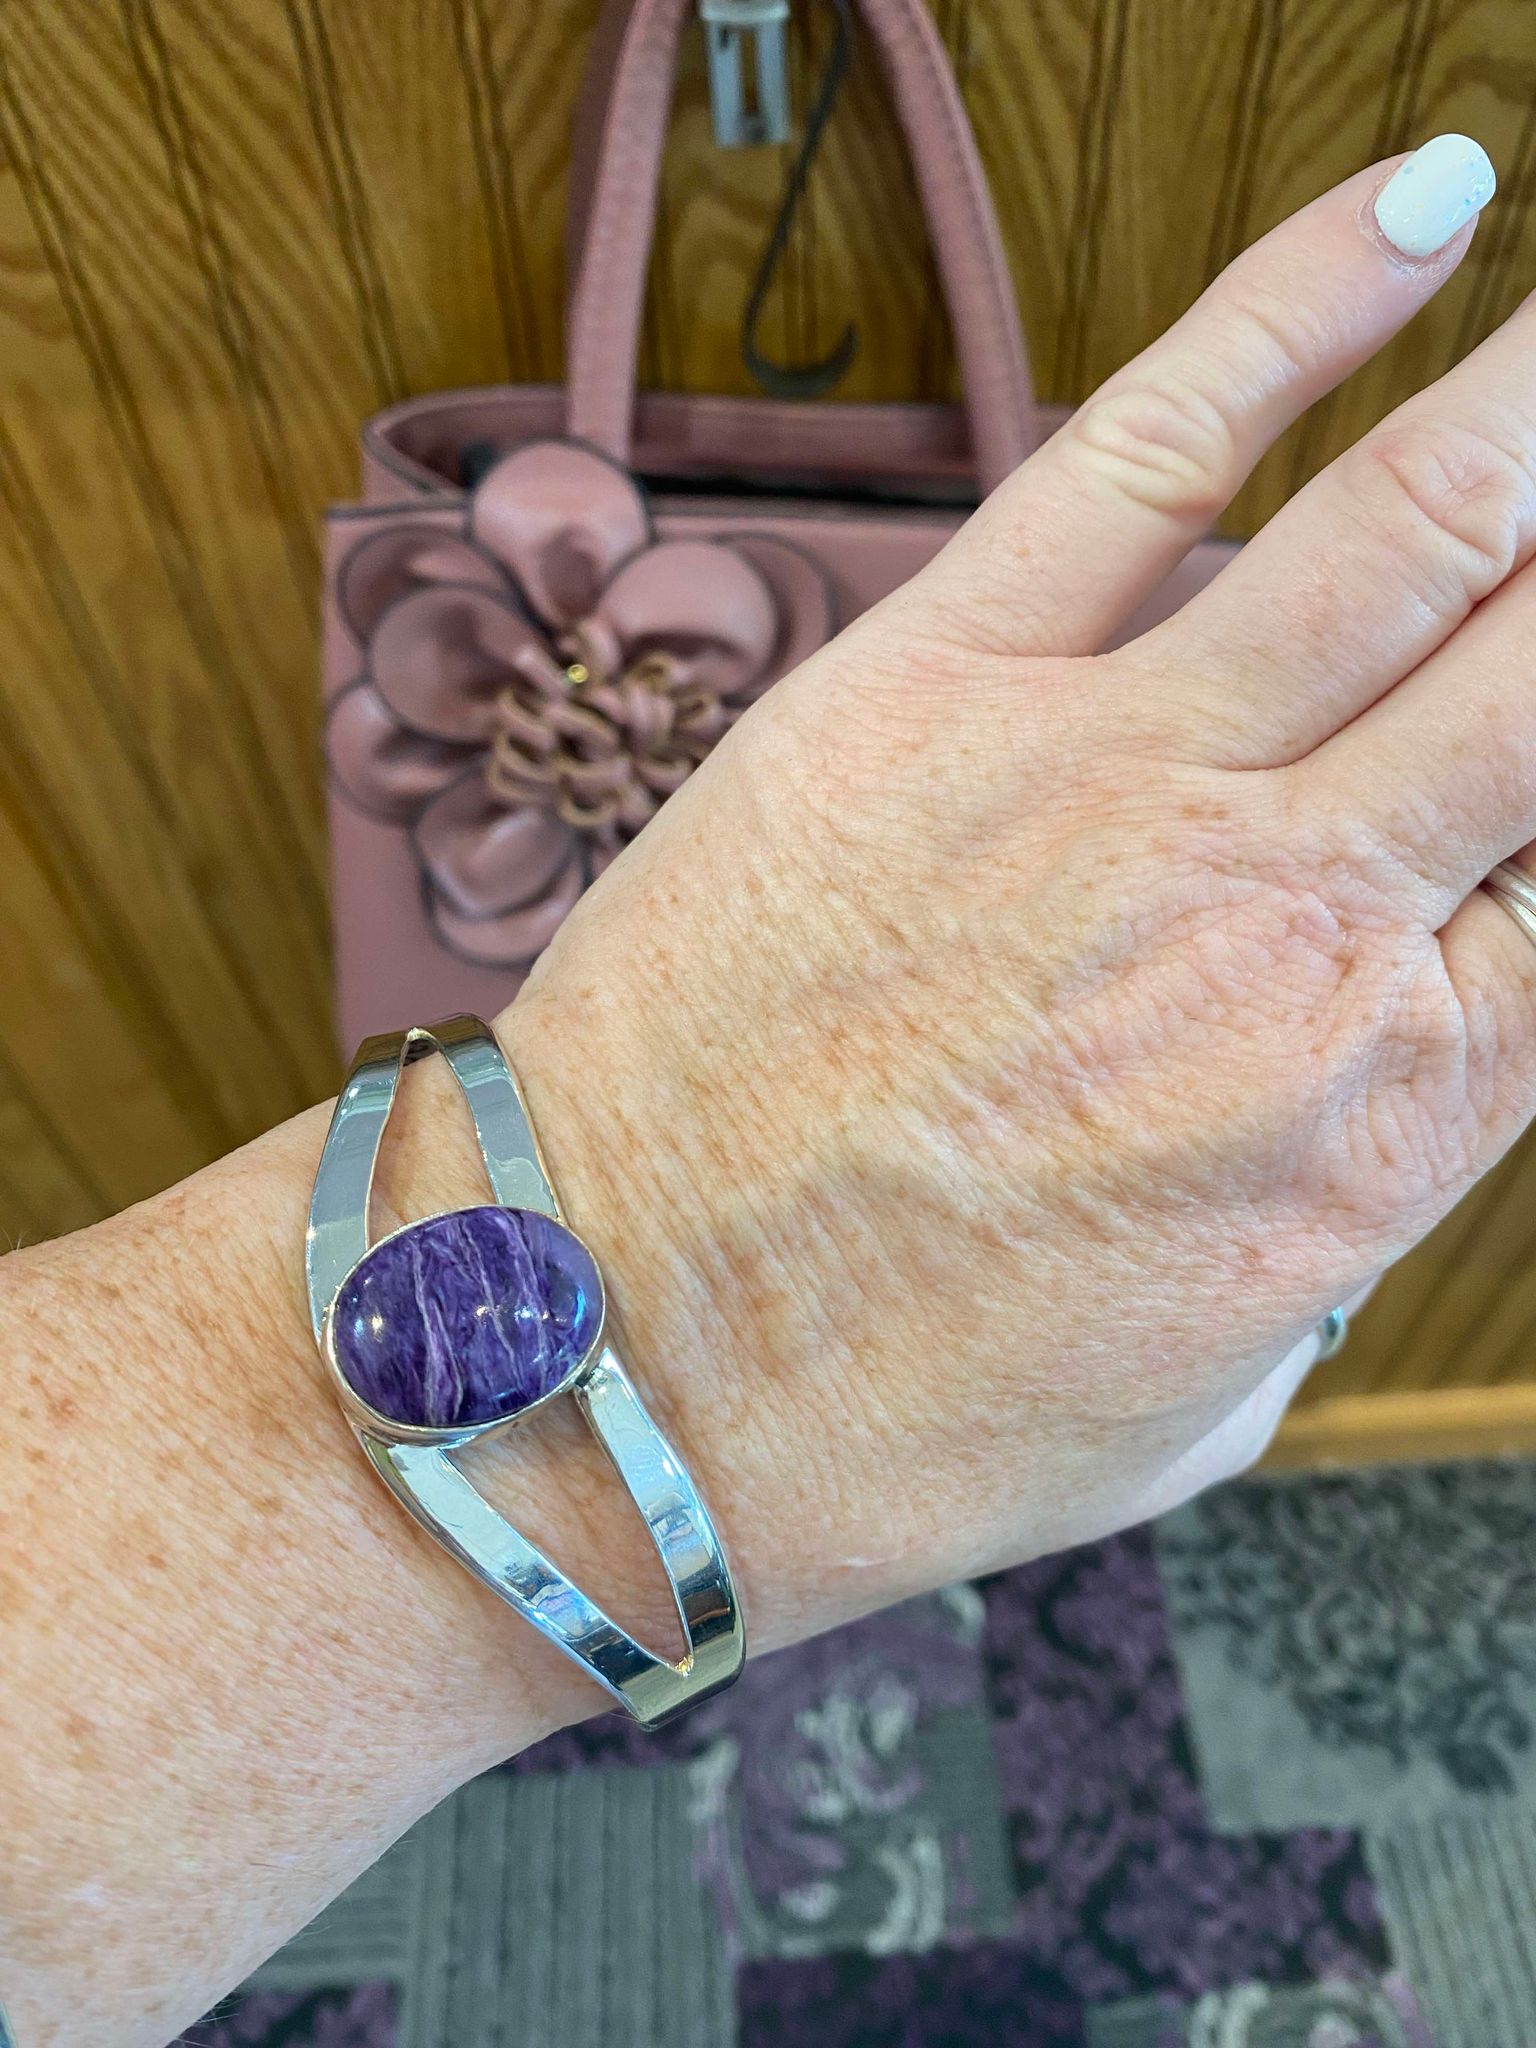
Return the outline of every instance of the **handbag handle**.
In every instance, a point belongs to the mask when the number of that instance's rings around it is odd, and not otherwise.
[[[601,124],[578,133],[568,245],[577,255],[567,321],[567,430],[626,465],[630,458],[639,339],[661,161],[668,125],[678,41],[689,0],[609,0],[600,21],[580,105]],[[862,18],[879,52],[908,146],[955,338],[978,478],[988,492],[1026,456],[1038,438],[1036,411],[1020,322],[989,190],[953,71],[925,0],[857,0]]]

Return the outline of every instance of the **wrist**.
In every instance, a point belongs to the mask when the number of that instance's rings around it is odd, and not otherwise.
[[[418,1816],[471,1774],[602,1703],[595,1690],[412,1524],[370,1472],[320,1370],[302,1296],[303,1215],[326,1120],[319,1110],[113,1222],[0,1264],[0,1334],[19,1398],[0,1456],[5,1518],[7,1657],[0,1661],[0,1808],[7,1816],[7,1855],[0,1871],[0,1943],[12,2020],[23,2043],[163,2042],[318,1911]],[[587,1553],[580,1500],[551,1486],[556,1542],[577,1561]],[[162,1942],[176,1928],[174,1981]],[[148,2006],[144,1985],[163,1985],[163,2002]]]
[[[566,1217],[603,1267],[615,1344],[648,1407],[698,1486],[721,1533],[743,1610],[752,1654],[779,1646],[900,1592],[838,1597],[844,1570],[829,1554],[830,1517],[816,1508],[823,1460],[787,1386],[808,1384],[794,1363],[814,1353],[800,1322],[800,1290],[755,1229],[752,1201],[724,1164],[731,1148],[721,1108],[707,1120],[722,1154],[698,1143],[701,1121],[688,1075],[673,1072],[666,1048],[650,1043],[632,1004],[583,985],[561,968],[558,949],[495,1027],[520,1081]],[[611,1613],[640,1638],[669,1648],[679,1635],[661,1575],[637,1516],[588,1442],[592,1486],[579,1485],[584,1517],[613,1589]],[[750,1152],[738,1109],[733,1132]]]

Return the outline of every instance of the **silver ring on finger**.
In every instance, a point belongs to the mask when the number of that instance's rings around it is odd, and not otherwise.
[[[1498,864],[1481,884],[1487,892],[1513,919],[1532,942],[1536,944],[1536,880],[1510,860]]]
[[[1330,1310],[1318,1323],[1314,1333],[1318,1348],[1313,1362],[1314,1366],[1334,1357],[1341,1351],[1348,1337],[1348,1319],[1344,1306],[1337,1306]]]

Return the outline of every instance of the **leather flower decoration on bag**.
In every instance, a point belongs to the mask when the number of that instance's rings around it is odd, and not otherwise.
[[[334,699],[327,731],[332,776],[354,804],[407,832],[421,870],[426,911],[442,944],[478,964],[524,967],[541,951],[588,882],[629,842],[752,701],[835,630],[831,594],[817,562],[777,536],[746,533],[710,540],[658,540],[642,490],[628,473],[580,443],[532,442],[495,463],[472,493],[457,524],[426,517],[397,520],[355,545],[338,575],[340,613],[359,650],[363,672]]]

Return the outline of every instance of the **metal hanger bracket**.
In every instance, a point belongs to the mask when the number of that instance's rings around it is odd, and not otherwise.
[[[699,0],[699,11],[705,30],[712,119],[716,144],[725,149],[787,142],[792,131],[786,60],[789,0]]]

